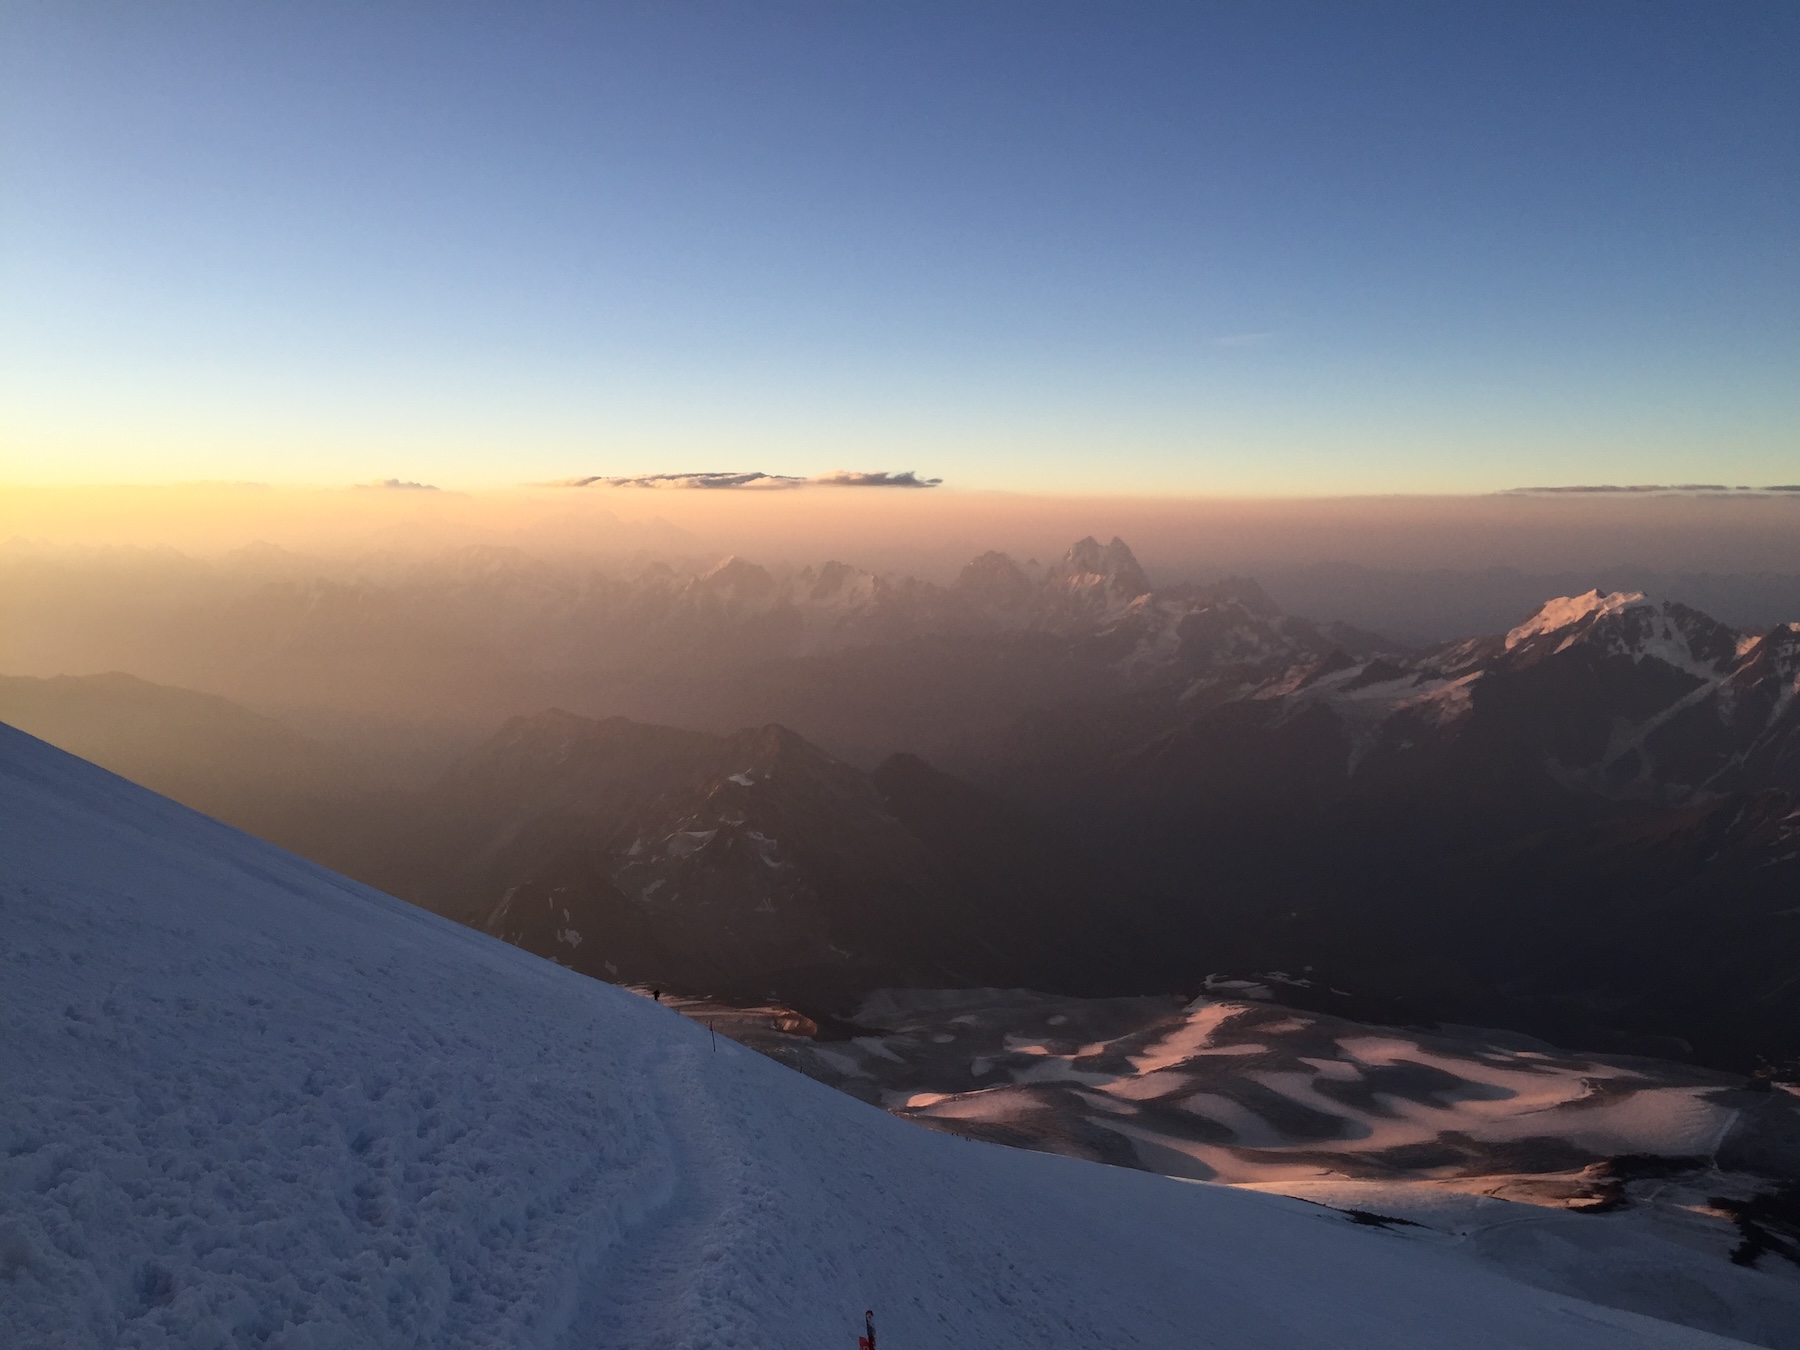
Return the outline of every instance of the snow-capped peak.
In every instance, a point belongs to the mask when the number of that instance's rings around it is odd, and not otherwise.
[[[1128,545],[1116,535],[1107,545],[1102,545],[1090,535],[1071,546],[1062,560],[1050,569],[1053,584],[1072,593],[1100,590],[1110,592],[1120,599],[1129,600],[1149,593],[1151,589],[1148,579]]]
[[[1582,595],[1550,599],[1529,619],[1509,631],[1505,640],[1505,649],[1510,650],[1534,637],[1559,631],[1630,608],[1650,603],[1641,592],[1614,592],[1604,595],[1596,589]]]

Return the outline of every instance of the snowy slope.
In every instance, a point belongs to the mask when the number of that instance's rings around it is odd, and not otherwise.
[[[4,1157],[0,1172],[0,1344],[26,1346],[849,1346],[864,1306],[877,1308],[885,1346],[1084,1347],[1704,1346],[1731,1342],[1505,1281],[1445,1242],[1356,1227],[1326,1208],[935,1135],[800,1077],[665,1010],[344,881],[0,727],[0,935]]]

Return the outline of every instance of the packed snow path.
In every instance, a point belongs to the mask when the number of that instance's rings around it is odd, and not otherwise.
[[[339,878],[165,801],[7,728],[0,728],[0,1111],[0,1345],[45,1347],[668,1346],[850,1349],[865,1307],[877,1308],[884,1347],[1132,1347],[1686,1347],[1734,1343],[1506,1281],[1445,1243],[1354,1226],[1330,1209],[935,1135],[800,1077],[656,1005],[551,965]]]
[[[722,1152],[713,1141],[699,1139],[705,1121],[681,1109],[664,1115],[672,1157],[672,1189],[656,1216],[611,1253],[613,1260],[583,1283],[583,1310],[565,1343],[568,1347],[642,1347],[646,1350],[662,1350],[702,1338],[694,1333],[705,1326],[705,1309],[694,1304],[695,1274],[721,1259],[718,1236],[728,1181],[721,1168]],[[704,1065],[696,1062],[697,1047],[690,1042],[664,1051],[649,1072],[661,1101],[680,1103]]]

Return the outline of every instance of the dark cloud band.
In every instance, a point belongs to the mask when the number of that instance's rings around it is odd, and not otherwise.
[[[1658,494],[1665,495],[1753,495],[1800,492],[1800,485],[1733,486],[1729,485],[1688,483],[1684,484],[1643,484],[1621,485],[1605,484],[1532,487],[1509,489],[1501,495]]]
[[[942,484],[942,478],[922,478],[914,471],[859,471],[837,470],[813,478],[752,472],[725,472],[719,471],[618,476],[595,475],[562,480],[552,486],[585,487],[593,485],[666,489],[736,490],[782,490],[813,486],[858,487],[930,488]]]
[[[864,472],[837,470],[808,481],[823,486],[924,488],[942,485],[942,478],[920,478],[915,471],[889,472]]]

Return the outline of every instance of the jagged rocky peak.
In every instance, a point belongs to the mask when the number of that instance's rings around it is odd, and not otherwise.
[[[1769,677],[1786,687],[1800,687],[1800,621],[1777,625],[1761,636],[1740,635],[1738,651],[1742,661],[1740,676],[1755,678]]]
[[[852,612],[868,608],[886,597],[890,587],[878,575],[834,559],[818,566],[803,568],[795,577],[794,597],[798,603],[828,611]]]
[[[817,600],[833,597],[861,579],[865,574],[841,561],[831,560],[820,565],[817,569],[807,568],[802,570],[800,577],[810,598]]]
[[[737,600],[752,600],[765,598],[776,589],[776,583],[770,574],[760,565],[733,555],[725,558],[695,579],[695,588],[724,597]]]
[[[1661,616],[1669,637],[1682,641],[1696,663],[1719,669],[1730,663],[1742,652],[1742,636],[1735,630],[1698,610],[1677,602],[1666,602],[1661,607]]]
[[[769,723],[736,733],[729,739],[740,742],[758,766],[767,766],[783,759],[801,755],[822,758],[829,758],[799,734],[778,723]]]
[[[1251,613],[1264,618],[1277,618],[1283,613],[1258,582],[1249,577],[1231,576],[1203,588],[1206,598],[1216,601],[1235,603]]]
[[[1639,592],[1602,593],[1598,589],[1579,596],[1561,597],[1546,602],[1532,617],[1506,634],[1505,651],[1563,650],[1578,643],[1596,643],[1608,655],[1657,658],[1669,664],[1698,672],[1723,670],[1742,654],[1744,640],[1736,631],[1705,614],[1679,602],[1651,600]]]
[[[1050,569],[1049,579],[1060,587],[1073,591],[1103,590],[1112,598],[1128,600],[1151,593],[1150,583],[1130,548],[1117,535],[1104,547],[1091,535],[1073,544],[1061,560]]]
[[[1032,578],[1007,554],[997,551],[989,551],[974,559],[962,569],[956,584],[958,591],[978,602],[1001,606],[1011,606],[1027,602],[1034,589]]]

